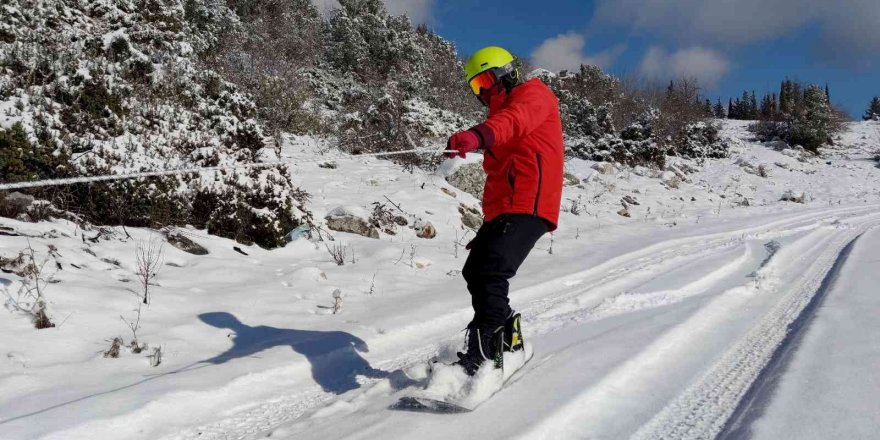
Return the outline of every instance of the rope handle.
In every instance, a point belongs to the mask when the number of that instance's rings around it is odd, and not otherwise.
[[[230,170],[268,168],[285,165],[297,165],[307,163],[324,162],[330,160],[356,160],[362,158],[399,155],[417,153],[437,154],[454,153],[454,151],[423,148],[402,151],[345,156],[333,158],[307,159],[294,162],[287,160],[272,161],[230,166],[196,167],[121,174],[90,176],[82,176],[78,177],[0,184],[0,191],[69,185],[81,183],[87,183],[167,176],[192,174]]]

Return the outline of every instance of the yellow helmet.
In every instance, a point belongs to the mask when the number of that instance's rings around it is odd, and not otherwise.
[[[465,65],[466,81],[470,81],[476,76],[488,70],[505,67],[511,64],[515,59],[511,53],[501,47],[491,46],[479,50],[472,55],[467,61]]]
[[[479,50],[470,57],[465,64],[466,79],[472,91],[484,105],[488,105],[487,98],[483,96],[484,91],[492,90],[501,85],[509,92],[522,81],[518,67],[514,64],[515,58],[509,51],[499,47],[491,46]]]

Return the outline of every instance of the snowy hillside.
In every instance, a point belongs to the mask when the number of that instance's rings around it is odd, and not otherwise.
[[[449,359],[464,341],[463,329],[471,317],[470,300],[459,272],[473,231],[463,224],[463,216],[479,206],[477,198],[450,185],[444,178],[452,162],[435,173],[404,171],[393,162],[343,156],[320,139],[286,135],[280,155],[302,163],[289,168],[291,181],[311,194],[310,208],[326,240],[294,232],[291,244],[271,251],[183,227],[170,235],[190,239],[208,252],[199,256],[169,244],[163,232],[140,228],[84,230],[65,220],[27,223],[0,217],[0,289],[9,310],[0,321],[0,439],[64,439],[387,438],[704,438],[753,432],[756,438],[777,438],[827,405],[868,399],[879,391],[869,380],[878,356],[843,346],[827,359],[820,355],[829,338],[847,342],[857,332],[845,316],[864,320],[880,311],[850,264],[869,265],[876,232],[852,241],[880,223],[880,172],[874,158],[880,146],[880,125],[872,122],[851,124],[833,148],[818,156],[751,142],[743,122],[726,122],[722,133],[732,143],[731,157],[704,161],[669,158],[666,170],[620,168],[571,158],[559,231],[542,238],[512,285],[512,305],[524,315],[524,336],[535,348],[535,357],[509,386],[472,413],[448,417],[389,411],[387,406],[424,382],[423,362],[433,357]],[[19,255],[30,246],[42,268],[40,285],[56,327],[37,331],[27,317],[13,309],[22,287],[34,284]],[[150,305],[140,304],[136,246],[151,242],[162,247],[161,265],[150,287]],[[377,239],[329,230],[327,216],[344,212],[370,218],[377,211],[383,212]],[[850,431],[799,430],[796,438],[871,437],[878,429],[876,406],[866,406]],[[768,364],[782,377],[778,398],[752,383],[764,383]],[[773,360],[779,346],[798,350],[785,364]],[[793,410],[791,399],[815,400],[815,406]],[[832,387],[841,391],[818,402],[812,396]],[[837,283],[861,288],[835,288],[828,274],[834,264]],[[132,323],[143,352],[132,353]],[[770,403],[765,412],[755,410],[749,399]],[[796,329],[807,334],[796,346],[789,342]],[[807,319],[819,309],[815,325],[790,325]],[[115,358],[111,346],[117,336],[122,343]],[[834,385],[843,375],[853,379],[844,386]],[[812,302],[819,291],[825,303]]]
[[[257,120],[257,107],[251,97],[200,61],[199,54],[216,46],[224,31],[238,28],[237,16],[212,0],[109,1],[105,0],[60,1],[48,0],[39,2],[11,0],[0,6],[0,137],[0,179],[3,183],[88,175],[117,174],[175,168],[215,166],[229,167],[272,159],[276,154],[269,141],[265,124]],[[171,176],[140,185],[127,181],[35,191],[31,194],[95,224],[124,224],[138,226],[195,225],[219,235],[269,247],[282,243],[286,230],[303,222],[302,200],[282,169],[237,169],[216,173]]]

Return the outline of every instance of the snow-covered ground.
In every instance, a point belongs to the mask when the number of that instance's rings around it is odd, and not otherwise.
[[[301,239],[273,252],[241,245],[194,230],[183,231],[211,253],[198,257],[167,245],[150,306],[143,309],[139,340],[163,349],[163,363],[153,368],[145,355],[124,351],[118,360],[103,357],[114,336],[130,340],[128,325],[136,305],[135,244],[162,236],[154,231],[129,229],[92,241],[97,231],[82,231],[64,220],[32,224],[0,219],[6,235],[0,236],[0,256],[13,257],[29,243],[43,256],[51,243],[56,249],[48,267],[55,281],[45,289],[56,328],[36,331],[26,318],[9,313],[0,320],[0,439],[92,439],[299,438],[705,438],[748,431],[773,439],[795,426],[827,439],[805,425],[830,426],[842,414],[853,414],[851,435],[877,433],[878,408],[846,399],[869,395],[870,385],[857,383],[877,367],[878,351],[850,320],[871,320],[870,281],[851,275],[871,266],[872,228],[880,223],[880,171],[872,157],[880,147],[879,124],[857,123],[820,158],[803,158],[798,152],[749,143],[744,124],[729,121],[724,133],[738,140],[731,158],[700,164],[670,159],[685,180],[677,188],[648,170],[623,170],[601,175],[587,162],[572,160],[567,169],[585,183],[566,187],[559,231],[542,239],[512,284],[512,304],[524,315],[524,333],[535,349],[534,359],[499,394],[472,413],[447,417],[390,411],[386,407],[421,382],[406,374],[435,355],[446,359],[461,345],[471,306],[459,272],[466,255],[463,245],[473,234],[461,225],[459,205],[477,206],[477,199],[448,185],[438,173],[406,172],[390,162],[372,159],[336,160],[337,169],[320,168],[314,161],[290,168],[295,182],[313,195],[309,205],[319,220],[339,205],[370,212],[373,202],[384,203],[402,215],[434,224],[438,237],[424,240],[406,226],[378,240],[336,232],[333,244],[347,248],[346,265],[336,266],[323,243]],[[776,371],[784,375],[771,399],[756,384],[766,383],[767,367],[778,365],[779,347],[794,347],[797,352]],[[283,154],[313,160],[325,148],[311,138],[290,138]],[[863,232],[828,292],[826,277],[849,244]],[[14,295],[20,283],[16,275],[1,273],[0,289]],[[628,218],[618,214],[623,196],[633,197]],[[840,356],[827,356],[829,343],[843,340]],[[850,373],[855,355],[861,356],[864,375]],[[767,407],[758,412],[741,399],[745,395]],[[778,201],[787,190],[806,204]],[[789,328],[808,333],[792,346]],[[825,292],[823,307],[812,306],[816,292]],[[840,315],[823,315],[824,307],[840,307]],[[797,326],[810,313],[816,314],[813,324]],[[792,408],[801,399],[810,400],[811,406]],[[727,426],[732,414],[744,424]],[[337,288],[341,308],[333,314]]]
[[[880,439],[880,398],[880,378],[877,374],[880,358],[876,343],[880,338],[877,317],[880,312],[880,298],[877,288],[880,283],[880,274],[876,271],[880,246],[880,230],[874,229],[855,239],[839,258],[833,271],[827,278],[811,310],[803,316],[798,326],[773,362],[767,369],[753,392],[741,407],[740,415],[731,426],[729,438],[777,439],[782,438],[815,439]]]

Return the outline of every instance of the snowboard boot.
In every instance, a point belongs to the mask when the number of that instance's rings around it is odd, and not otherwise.
[[[454,365],[458,365],[462,367],[469,376],[473,376],[486,361],[491,361],[495,368],[499,369],[503,367],[504,336],[504,326],[500,326],[496,328],[471,322],[466,329],[467,353],[457,352],[459,359]]]
[[[515,313],[506,321],[504,329],[504,343],[503,350],[506,352],[514,352],[524,350],[524,342],[521,331],[521,316],[519,313]]]

